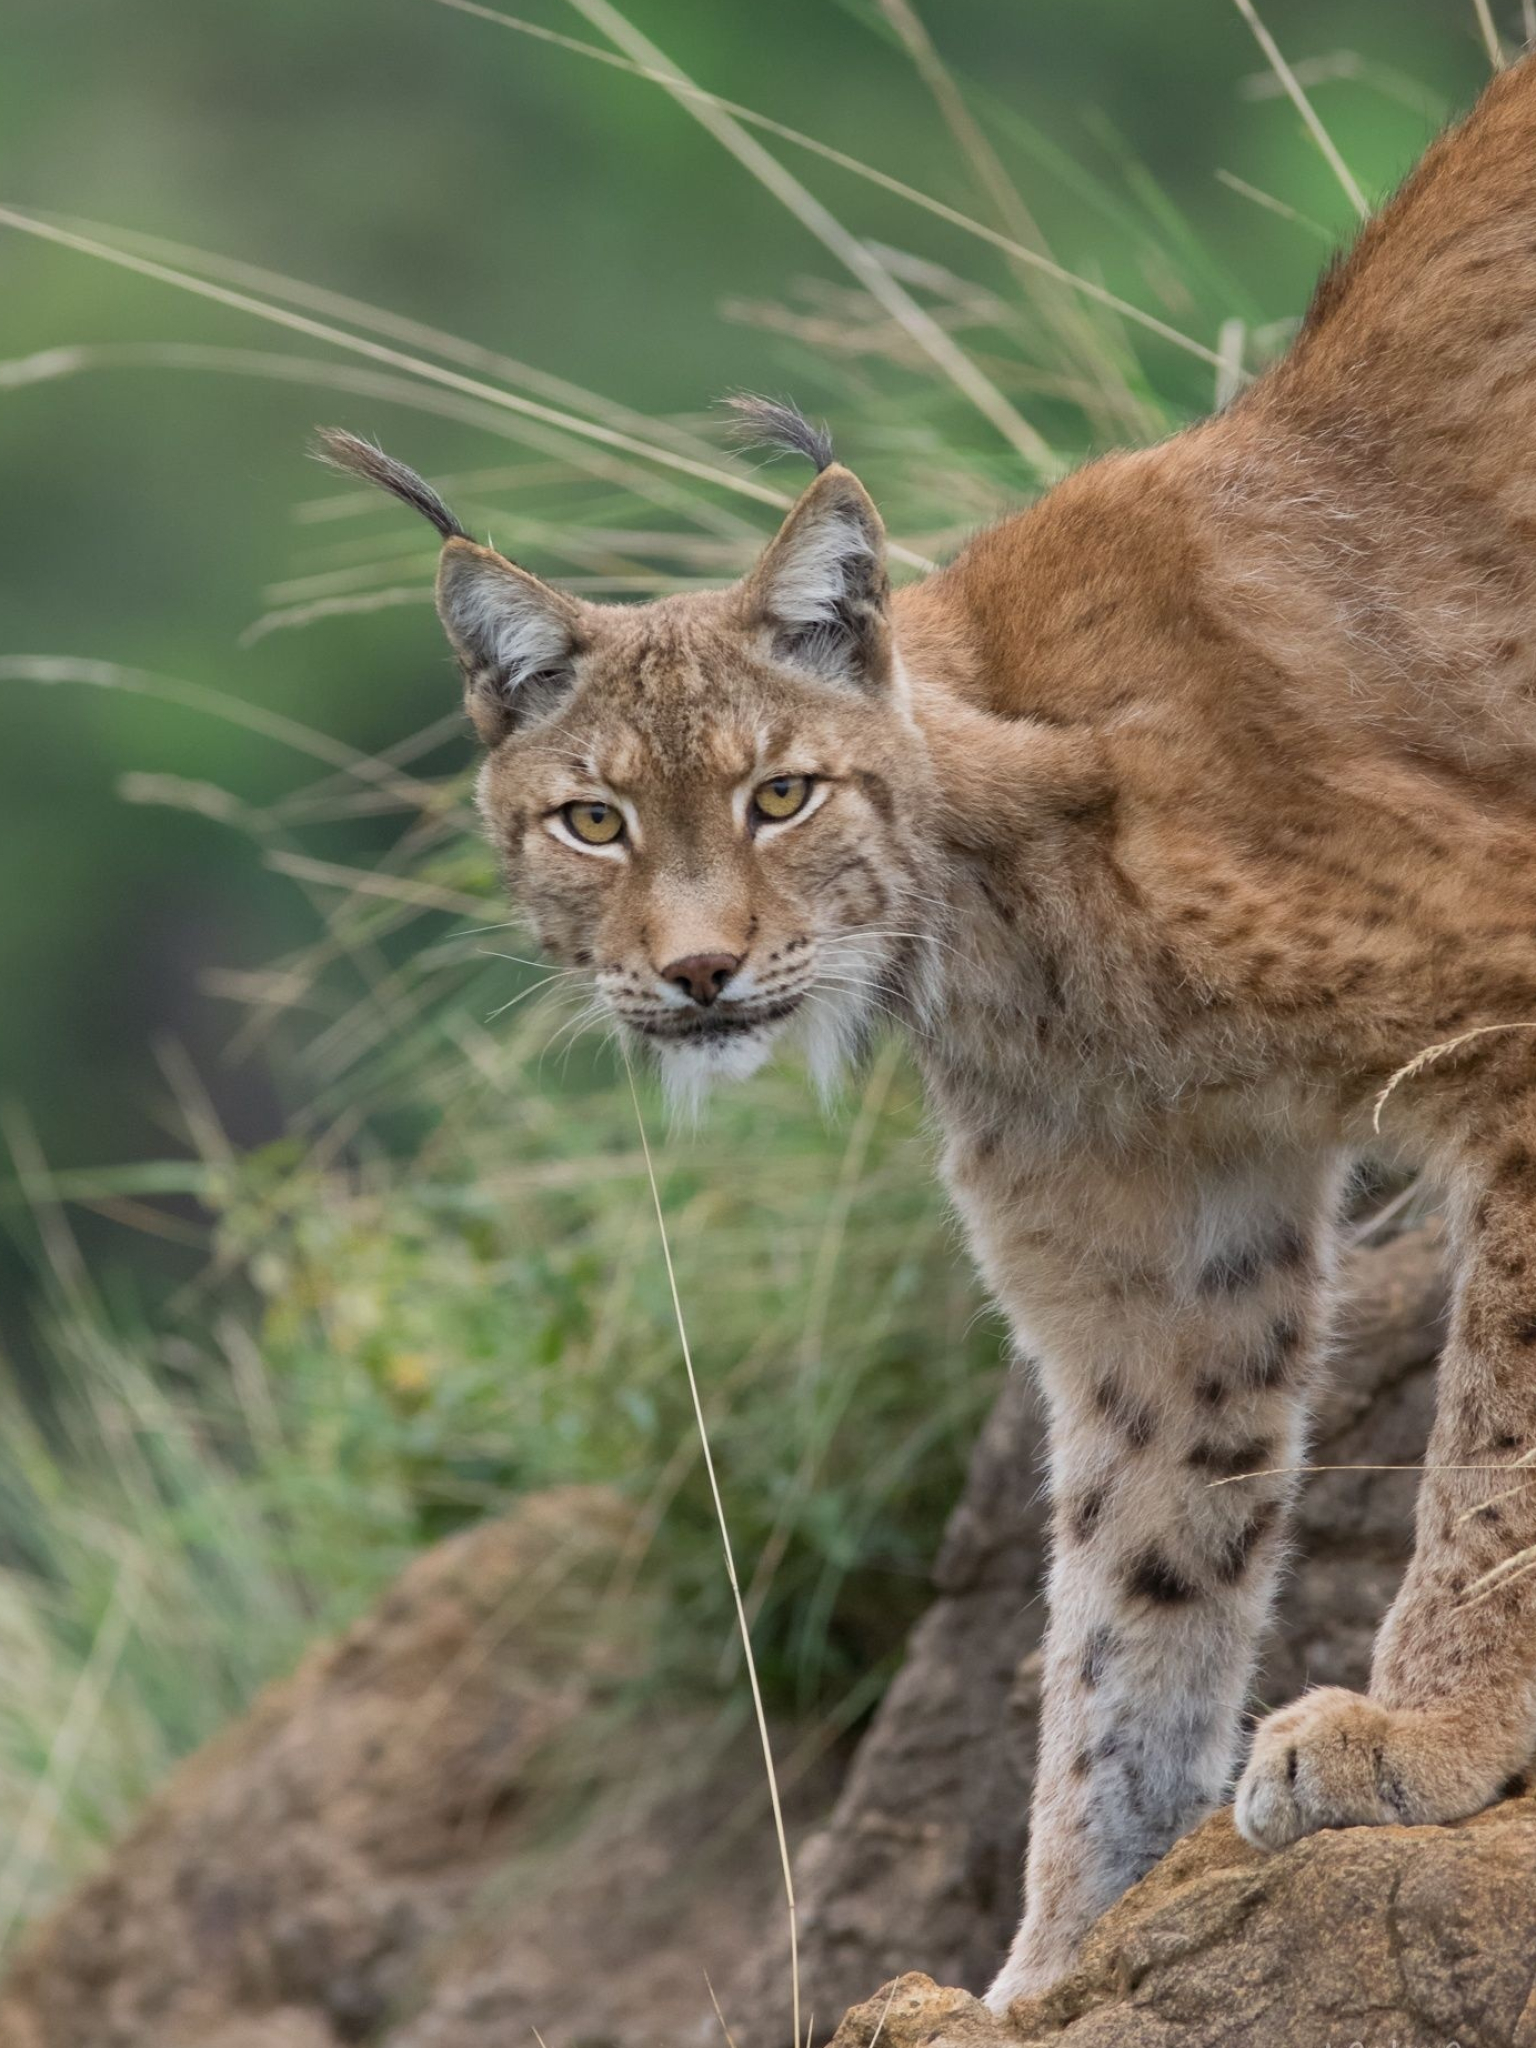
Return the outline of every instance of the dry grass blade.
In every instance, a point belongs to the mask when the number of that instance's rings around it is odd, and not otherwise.
[[[725,2022],[725,2014],[721,2009],[721,2001],[715,1997],[715,1989],[709,1980],[709,1970],[705,1970],[705,1984],[709,1989],[709,2003],[715,2007],[715,2015],[721,2024],[721,2033],[725,2038],[725,2048],[735,2048],[735,2040]]]
[[[1518,1485],[1507,1488],[1465,1510],[1454,1519],[1457,1526],[1483,1515],[1488,1508],[1497,1506],[1528,1491],[1536,1479],[1536,1475],[1530,1475]],[[1528,1460],[1519,1460],[1512,1467],[1487,1469],[1518,1469],[1523,1463],[1529,1472]]]
[[[636,463],[624,461],[486,404],[392,373],[274,351],[189,343],[109,343],[55,346],[24,357],[0,361],[0,389],[14,389],[106,369],[143,368],[205,371],[322,387],[371,398],[469,425],[478,431],[536,448],[559,447],[570,469],[621,486],[707,526],[728,515],[731,533],[749,533],[757,540],[760,532],[688,489],[680,492]],[[355,509],[380,510],[383,502],[377,492],[348,495]]]
[[[1056,478],[1065,466],[1043,437],[1019,415],[1003,394],[931,316],[911,297],[866,244],[850,233],[821,202],[755,140],[735,117],[692,92],[692,81],[606,0],[567,0],[572,7],[630,56],[657,69],[663,87],[789,210],[853,274],[955,386],[1042,477]]]
[[[487,6],[480,0],[436,0],[436,4],[546,43],[636,77],[665,86],[676,96],[716,108],[742,124],[785,141],[998,249],[1015,262],[1034,269],[1186,353],[1215,366],[1216,354],[1199,341],[1098,284],[1073,272],[1046,255],[936,199],[913,186],[799,130],[667,72]]]
[[[874,2033],[871,2038],[869,2048],[878,2048],[878,2044],[892,2006],[900,1980],[899,1978],[893,1981]]]
[[[1536,1450],[1508,1463],[1396,1464],[1387,1463],[1309,1464],[1271,1468],[1209,1481],[1208,1490],[1268,1477],[1344,1473],[1402,1473],[1420,1476],[1430,1472],[1507,1473],[1525,1468],[1530,1476],[1519,1485],[1508,1488],[1464,1511],[1457,1519],[1458,1524],[1528,1490],[1536,1481],[1536,1472],[1529,1469],[1536,1461]],[[1528,1547],[1492,1567],[1469,1585],[1458,1604],[1465,1606],[1481,1604],[1509,1580],[1536,1571],[1536,1547]]]
[[[304,724],[208,688],[106,661],[55,655],[0,656],[0,682],[17,680],[48,684],[74,682],[150,696],[228,721],[360,779],[386,787],[413,806],[435,806],[439,796],[434,786],[404,774],[383,761]]]
[[[130,1634],[143,1588],[136,1566],[125,1561],[118,1573],[111,1599],[54,1738],[44,1770],[0,1868],[0,1951],[4,1947],[26,1905],[30,1888],[76,1772],[84,1756]]]
[[[1507,1473],[1523,1472],[1527,1475],[1521,1482],[1479,1502],[1456,1517],[1457,1526],[1526,1492],[1536,1483],[1536,1449],[1530,1449],[1506,1464],[1493,1468]],[[1465,1597],[1468,1602],[1474,1594],[1483,1599],[1509,1576],[1520,1576],[1536,1562],[1536,1549],[1527,1549],[1516,1553],[1474,1580]]]
[[[659,1189],[633,1071],[626,1050],[624,1062],[650,1190],[699,1439],[734,1603],[765,1765],[787,1904],[792,1984],[793,2039],[800,2040],[800,1995],[797,1918],[792,1870],[770,1734],[747,1619],[689,1343]]]
[[[1338,1463],[1299,1464],[1260,1469],[1207,1481],[1208,1490],[1252,1482],[1259,1479],[1277,1476],[1314,1475],[1332,1473],[1398,1473],[1453,1472],[1476,1473],[1507,1472],[1515,1468],[1507,1463],[1464,1463],[1427,1465],[1423,1463]]]
[[[1293,206],[1223,168],[1218,168],[1215,173],[1217,181],[1236,193],[1279,217],[1289,221],[1332,247],[1336,241],[1335,235],[1321,223],[1302,213]]]
[[[1427,1047],[1393,1073],[1377,1098],[1373,1110],[1373,1130],[1380,1133],[1382,1113],[1388,1100],[1401,1082],[1411,1079],[1438,1059],[1451,1053],[1466,1044],[1487,1036],[1501,1033],[1536,1029],[1536,1020],[1492,1024],[1473,1028],[1451,1039]]]
[[[363,395],[456,421],[513,442],[559,457],[567,470],[616,485],[725,539],[747,538],[760,542],[760,530],[701,492],[563,431],[481,401],[392,373],[275,352],[190,343],[111,343],[54,347],[0,364],[0,389],[45,382],[102,368],[137,367],[197,369],[315,385]],[[351,509],[379,510],[382,502],[377,491],[346,494]],[[909,557],[893,547],[896,556],[923,567],[924,557]]]
[[[910,57],[956,143],[1004,227],[1019,244],[1043,254],[1049,254],[1040,229],[977,120],[911,0],[878,0],[879,8]],[[1085,360],[1093,367],[1083,408],[1092,417],[1144,436],[1158,431],[1158,417],[1131,390],[1105,336],[1062,289],[1048,285],[1036,294],[1064,368],[1080,368]]]
[[[211,278],[320,313],[517,386],[523,386],[552,403],[582,413],[639,438],[653,438],[708,464],[716,453],[703,438],[665,420],[646,417],[575,384],[496,351],[342,293],[201,248],[75,216],[44,212],[39,216],[64,227],[203,274]]]
[[[478,915],[485,907],[483,899],[407,876],[395,876],[380,871],[356,868],[274,848],[266,856],[267,865],[294,878],[346,889],[351,895],[375,895],[420,908],[440,910],[455,916]]]
[[[564,464],[553,461],[538,464],[516,463],[435,475],[427,479],[445,500],[456,501],[473,493],[522,487],[541,488],[568,480]],[[296,524],[311,525],[347,520],[380,509],[380,495],[370,488],[329,493],[322,497],[301,501],[293,507],[292,516]],[[757,529],[743,524],[744,530],[756,534]]]
[[[681,573],[696,582],[716,575],[745,573],[752,563],[754,546],[670,531],[665,533],[637,530],[632,541],[624,530],[561,526],[544,519],[505,515],[489,507],[478,513],[461,505],[463,516],[484,528],[494,526],[496,543],[522,561],[536,548],[582,571],[643,581],[676,582]],[[385,547],[374,536],[312,549],[310,559],[334,564],[268,583],[261,595],[272,606],[300,604],[312,599],[361,593],[373,587],[398,581],[407,570],[431,576],[436,566],[436,547],[416,532],[408,542]]]
[[[1511,1581],[1527,1576],[1536,1569],[1536,1547],[1528,1547],[1516,1553],[1472,1582],[1458,1604],[1464,1606],[1473,1606],[1482,1604]]]
[[[1472,0],[1479,27],[1492,68],[1497,72],[1504,68],[1505,58],[1500,38],[1494,22],[1488,0]]]
[[[294,605],[318,598],[359,595],[398,581],[403,572],[412,571],[431,578],[436,566],[436,552],[429,542],[424,548],[419,536],[409,546],[392,548],[381,554],[376,552],[369,559],[334,568],[316,570],[271,582],[262,589],[262,599],[273,605]],[[370,542],[375,551],[379,544]]]
[[[361,615],[402,606],[429,606],[435,593],[431,583],[388,586],[382,589],[315,599],[306,603],[278,607],[262,614],[241,630],[237,644],[247,649],[275,632],[304,628],[331,617]],[[558,579],[563,589],[597,598],[642,599],[722,587],[719,579],[653,574],[624,577],[594,577],[568,576]]]
[[[432,603],[435,588],[429,584],[395,585],[369,592],[316,599],[306,603],[279,607],[260,615],[239,632],[238,645],[248,649],[275,632],[304,628],[328,618],[366,614],[407,605],[427,606]]]
[[[1417,1176],[1387,1202],[1364,1217],[1348,1232],[1346,1241],[1350,1248],[1360,1247],[1368,1243],[1416,1202],[1425,1201],[1425,1189],[1421,1177]]]
[[[94,1291],[86,1262],[60,1203],[51,1173],[29,1117],[18,1102],[0,1102],[0,1130],[14,1166],[16,1185],[29,1208],[42,1250],[61,1295],[68,1301],[94,1301]]]
[[[1215,410],[1220,411],[1238,394],[1244,382],[1243,356],[1247,340],[1247,325],[1241,318],[1231,317],[1222,322],[1218,337],[1218,353],[1223,359],[1216,372],[1213,400]]]
[[[1367,200],[1327,132],[1296,76],[1256,12],[1251,0],[1234,0],[1234,4],[1247,22],[1280,83],[1300,114],[1308,130],[1361,218],[1367,217],[1370,210]]]
[[[396,768],[430,753],[446,740],[459,738],[463,730],[463,713],[455,708],[389,746],[379,750],[373,757],[383,767]],[[308,806],[350,792],[347,777],[337,774],[329,774],[297,789],[272,808],[280,815],[294,808],[302,812]]]
[[[714,2010],[722,2030],[728,2048],[736,2048],[735,2041],[727,2024],[712,1983],[707,1972],[704,1972],[705,1980]]]
[[[158,1037],[154,1043],[155,1056],[183,1118],[188,1138],[199,1159],[222,1170],[231,1170],[237,1165],[237,1154],[223,1126],[216,1107],[185,1047],[176,1038]]]
[[[759,482],[521,395],[315,318],[51,224],[47,220],[9,206],[0,206],[0,224],[247,314],[382,363],[505,410],[526,415],[578,436],[639,456],[664,467],[783,510],[793,500]]]
[[[880,10],[908,53],[960,149],[1003,222],[1020,242],[1033,246],[1041,246],[1040,232],[1023,200],[972,113],[947,66],[942,62],[926,26],[909,0],[877,0]]]

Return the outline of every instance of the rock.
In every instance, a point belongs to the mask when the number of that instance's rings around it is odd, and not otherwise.
[[[1358,1828],[1321,1833],[1269,1857],[1243,1843],[1223,1812],[1187,1838],[1093,1930],[1078,1970],[1044,1997],[1018,2000],[1000,2021],[965,1991],[941,1988],[925,1975],[907,1974],[849,2012],[832,2048],[911,2048],[1256,2048],[1295,2048],[1299,2042],[1375,2048],[1532,2048],[1536,2041],[1536,1800],[1525,1794],[1458,1825],[1432,1828]]]
[[[1319,1833],[1272,1857],[1245,1845],[1223,1812],[1187,1838],[1093,1930],[1078,1971],[1044,1998],[1017,2001],[1008,2016],[1008,2035],[1027,2048],[1227,2048],[1292,2048],[1296,2042],[1361,2043],[1363,2048],[1447,2048],[1450,2043],[1527,2048],[1536,2042],[1536,1800],[1521,1795],[1458,1825],[1430,1828],[1356,1828]]]
[[[263,2015],[260,2019],[237,2021],[202,2039],[198,2048],[333,2048],[334,2036],[324,2022],[301,2009],[287,2008]]]
[[[875,1996],[848,2012],[838,2030],[831,2048],[914,2048],[1015,2048],[1016,2037],[1010,2025],[997,2019],[970,1993],[940,1986],[921,1973],[907,1973],[881,1989]]]
[[[860,1748],[833,1812],[803,1849],[797,1870],[803,2002],[821,2012],[840,2011],[904,1969],[979,1992],[995,1970],[1016,1922],[1038,1713],[1038,1641],[1044,1617],[1045,1517],[1038,1459],[1044,1428],[1027,1374],[1009,1377],[980,1439],[934,1573],[939,1595],[913,1634],[905,1660]],[[1314,1474],[1303,1486],[1296,1558],[1261,1668],[1258,1697],[1277,1704],[1309,1683],[1362,1683],[1375,1630],[1390,1601],[1411,1544],[1414,1473],[1356,1469]],[[1413,1465],[1427,1438],[1445,1295],[1439,1229],[1431,1224],[1348,1260],[1334,1379],[1319,1408],[1313,1459],[1321,1466]],[[724,1994],[738,2048],[790,2048],[781,1988],[788,1978],[787,1938],[775,1923]]]

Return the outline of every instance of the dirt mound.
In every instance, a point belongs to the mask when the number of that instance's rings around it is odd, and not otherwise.
[[[723,1747],[711,1724],[635,1726],[607,1740],[605,1707],[636,1664],[647,1617],[634,1609],[593,1632],[630,1521],[611,1495],[575,1488],[532,1497],[513,1515],[447,1542],[412,1565],[375,1612],[263,1696],[249,1716],[177,1772],[106,1866],[29,1939],[0,1993],[0,2048],[335,2048],[362,2040],[406,2048],[482,2048],[543,2032],[651,2039],[650,2024],[674,2041],[708,2005],[701,1969],[724,1974],[761,1927],[777,1882],[771,1859],[739,1854],[740,1829],[760,1833],[761,1768],[749,1739]],[[582,1730],[607,1751],[607,1792],[595,1812],[572,1793],[592,1765],[592,1742],[561,1758]]]

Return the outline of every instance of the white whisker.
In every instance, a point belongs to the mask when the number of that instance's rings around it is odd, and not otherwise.
[[[451,935],[457,937],[477,936],[502,930],[515,928],[524,924],[526,920],[516,917],[496,923],[469,928]]]
[[[572,1042],[567,1049],[567,1058],[574,1047],[574,1042],[585,1028],[601,1019],[606,1013],[606,1006],[599,998],[594,998],[562,1025],[541,1051],[539,1065],[541,1070],[545,1060],[555,1049],[562,1039],[569,1036]]]
[[[485,1021],[489,1024],[531,997],[547,990],[565,977],[559,974],[547,976],[544,980],[520,992],[508,1001],[489,1013]]]
[[[507,953],[495,949],[475,948],[475,952],[484,957],[498,958],[535,969],[550,969],[550,961],[533,959]],[[550,970],[556,973],[566,975],[579,973],[584,970],[570,968]]]
[[[957,948],[938,938],[936,934],[926,931],[904,931],[873,928],[839,936],[838,940],[830,940],[825,943],[847,943],[863,939],[906,939],[929,943],[955,954],[959,958],[965,957]]]

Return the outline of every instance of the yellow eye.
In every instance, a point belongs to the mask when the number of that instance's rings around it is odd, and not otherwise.
[[[758,816],[771,821],[781,821],[795,816],[806,804],[812,789],[811,777],[803,775],[785,775],[772,778],[759,785],[754,794],[753,803]]]
[[[598,845],[610,844],[619,839],[623,832],[623,818],[616,806],[600,801],[574,801],[563,806],[561,815],[573,834],[587,844]]]

